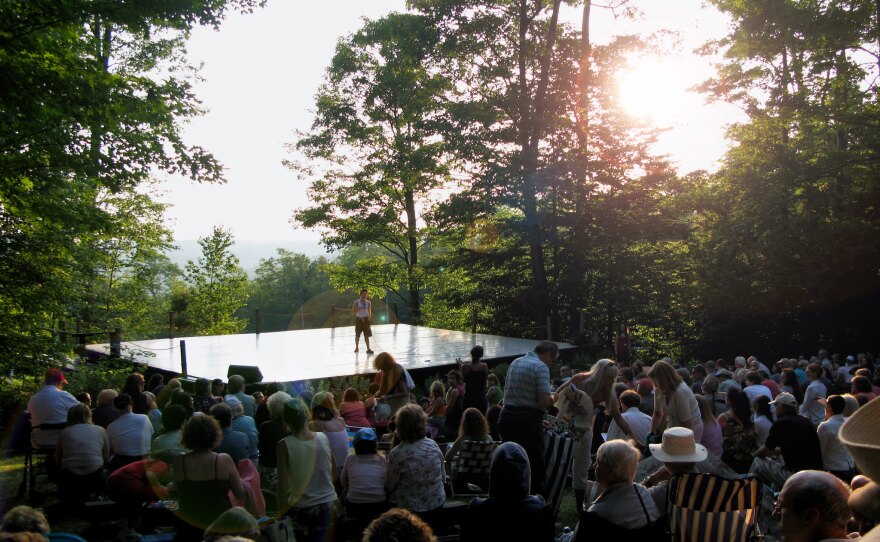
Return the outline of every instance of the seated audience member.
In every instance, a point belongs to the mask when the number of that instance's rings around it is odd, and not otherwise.
[[[803,399],[803,394],[799,376],[793,369],[787,368],[782,370],[780,385],[780,392],[783,392],[791,394],[799,404]]]
[[[702,386],[703,382],[708,375],[705,366],[698,364],[691,369],[691,373],[692,383],[691,387],[694,394],[702,394]]]
[[[75,396],[78,402],[84,404],[91,409],[92,403],[92,399],[90,393],[86,391],[82,391],[84,392],[77,393]]]
[[[763,384],[763,379],[758,371],[750,371],[746,376],[746,387],[742,390],[748,398],[750,403],[754,402],[759,396],[764,396],[771,400],[773,399],[773,394],[769,387]]]
[[[232,410],[226,403],[219,403],[210,408],[210,416],[216,419],[222,431],[222,438],[219,444],[213,452],[229,454],[236,466],[240,460],[249,459],[250,455],[250,442],[248,436],[241,432],[231,428],[232,420]]]
[[[151,457],[162,460],[169,464],[173,462],[174,456],[189,452],[181,443],[182,433],[182,428],[188,417],[185,408],[179,405],[168,405],[162,415],[163,433],[154,439],[151,446]]]
[[[197,415],[189,418],[182,431],[182,444],[191,451],[174,457],[173,470],[174,492],[178,502],[178,509],[175,514],[178,519],[178,540],[196,540],[199,535],[224,512],[232,507],[228,494],[230,490],[237,499],[246,498],[246,491],[240,479],[236,465],[228,454],[213,452],[223,437],[223,433],[216,419],[211,416]],[[212,409],[224,405],[215,405]]]
[[[636,381],[636,391],[640,397],[640,401],[639,410],[645,414],[651,416],[653,415],[654,409],[653,382],[648,378],[642,378]]]
[[[768,372],[762,370],[758,371],[758,372],[762,379],[761,384],[765,386],[770,390],[771,394],[770,400],[773,400],[780,391],[777,382],[773,380]]]
[[[195,411],[208,414],[212,406],[220,402],[219,398],[215,397],[211,394],[211,382],[205,378],[200,378],[195,381],[194,387],[193,402]]]
[[[810,420],[797,414],[797,404],[793,395],[782,392],[770,404],[776,407],[777,420],[773,423],[764,446],[758,449],[749,472],[755,475],[766,484],[779,488],[794,473],[804,470],[820,470],[822,466],[821,449],[818,436]],[[780,451],[783,462],[770,457]]]
[[[402,508],[395,508],[386,512],[371,522],[364,533],[363,542],[436,542],[436,538],[429,525],[416,515]]]
[[[308,427],[313,431],[325,433],[330,443],[337,471],[337,477],[341,472],[349,453],[349,444],[345,421],[340,417],[339,412],[336,408],[332,392],[318,392],[313,396],[311,407],[312,420]]]
[[[92,413],[92,419],[93,423],[106,429],[108,425],[117,419],[119,415],[119,411],[114,407],[113,402],[119,393],[113,389],[106,389],[99,392],[96,401],[96,406]]]
[[[852,457],[840,441],[839,436],[840,428],[845,420],[843,413],[846,407],[846,400],[839,395],[832,395],[825,400],[826,408],[826,421],[820,424],[817,430],[822,454],[824,470],[830,472],[848,484],[855,474],[854,462]]]
[[[780,521],[784,542],[814,542],[850,539],[847,526],[853,514],[847,502],[850,495],[849,487],[836,477],[828,473],[812,470],[804,470],[790,476],[786,481],[774,505],[774,518]]]
[[[445,426],[446,418],[446,408],[445,397],[446,391],[441,381],[437,380],[432,383],[430,389],[430,403],[426,411],[427,419],[427,426],[435,428],[438,434],[442,431]]]
[[[175,404],[183,406],[188,411],[188,415],[192,415],[195,411],[193,400],[190,394],[181,388],[172,390],[167,405]]]
[[[858,376],[862,376],[868,379],[871,384],[873,393],[877,396],[880,396],[880,386],[877,385],[878,380],[880,380],[880,372],[878,372],[878,378],[873,377],[873,370],[865,367],[859,369],[854,373],[854,377]]]
[[[245,380],[243,376],[239,375],[233,375],[229,377],[227,395],[233,395],[237,397],[242,404],[244,409],[244,414],[253,418],[255,414],[255,410],[256,406],[253,398],[245,393]]]
[[[757,448],[764,446],[767,437],[774,421],[769,399],[764,396],[761,396],[753,402],[752,407],[754,414],[753,418],[755,431],[757,438]]]
[[[386,485],[390,503],[417,512],[428,512],[441,508],[445,501],[445,492],[443,482],[445,475],[443,454],[435,441],[426,438],[426,415],[418,405],[408,404],[399,409],[396,418],[396,435],[401,442],[389,452]]]
[[[732,377],[735,375],[725,368],[717,370],[714,376],[719,382],[719,386],[718,391],[725,394],[732,389],[742,390],[741,384]]]
[[[274,489],[278,483],[276,450],[278,442],[290,434],[282,420],[283,404],[291,399],[290,395],[282,391],[276,391],[269,396],[266,402],[266,407],[270,418],[261,425],[259,431],[258,447],[260,451],[260,462],[258,466],[261,482],[261,488]]]
[[[291,434],[277,443],[278,482],[277,491],[280,512],[285,512],[293,519],[296,540],[300,542],[331,540],[335,525],[337,496],[334,485],[337,479],[334,461],[329,440],[324,433],[312,431],[309,427],[309,409],[301,399],[295,398],[284,403],[282,417]]]
[[[162,374],[158,373],[153,373],[150,377],[145,388],[146,391],[150,391],[155,397],[159,393],[164,386],[164,378]]]
[[[347,426],[364,428],[371,426],[366,416],[366,408],[357,390],[353,388],[349,388],[344,391],[343,400],[339,406],[339,411]]]
[[[695,442],[693,432],[686,428],[669,428],[663,434],[661,444],[650,444],[649,447],[653,457],[662,462],[664,466],[644,478],[641,482],[644,487],[648,488],[657,510],[664,514],[667,505],[668,481],[676,474],[698,472],[695,464],[707,458],[708,453],[705,447]]]
[[[700,410],[704,428],[701,442],[707,449],[712,454],[720,458],[723,454],[723,435],[722,430],[706,399],[701,395],[695,395]]]
[[[232,415],[231,429],[245,434],[248,438],[250,452],[248,457],[257,465],[259,460],[258,437],[258,431],[253,418],[244,414],[244,409],[242,404],[237,397],[228,394],[225,398],[225,403],[230,407]]]
[[[488,422],[478,409],[472,407],[465,410],[462,416],[458,431],[457,438],[445,453],[445,460],[450,463],[454,462],[466,442],[492,442],[489,432]],[[489,478],[473,477],[456,474],[452,481],[456,491],[466,492],[468,483],[474,484],[485,489]],[[487,466],[491,460],[491,451],[488,451],[484,458]]]
[[[220,378],[216,378],[212,380],[211,387],[211,392],[212,396],[216,398],[218,403],[223,400],[221,398],[226,395],[226,384]]]
[[[645,414],[638,409],[641,403],[641,398],[637,392],[630,390],[626,390],[619,397],[619,401],[621,410],[621,414],[627,423],[637,441],[643,446],[647,444],[646,439],[651,427],[651,416]],[[616,421],[612,420],[607,433],[607,440],[622,439],[626,439],[626,435],[620,428]]]
[[[501,441],[499,426],[499,420],[502,407],[499,405],[491,405],[487,411],[486,418],[489,425],[491,440],[497,441]]]
[[[856,397],[851,394],[843,394],[842,396],[846,402],[846,406],[843,413],[844,418],[848,418],[851,416],[859,409],[860,405]]]
[[[61,433],[67,424],[67,415],[71,407],[79,404],[75,397],[62,388],[68,383],[62,371],[56,368],[49,368],[45,374],[43,388],[29,399],[27,408],[31,418],[31,443],[34,449],[41,449],[50,450],[55,448]]]
[[[728,410],[719,417],[719,423],[722,428],[722,461],[739,474],[744,474],[748,472],[757,449],[757,436],[754,425],[749,400],[745,392],[734,389],[727,393]]]
[[[809,384],[804,392],[804,398],[799,410],[800,414],[810,419],[815,427],[824,420],[825,414],[825,409],[823,404],[819,402],[819,399],[824,399],[827,395],[827,387],[821,380],[823,372],[822,366],[817,363],[812,363],[807,368],[807,376],[809,380]]]
[[[56,461],[61,466],[60,495],[62,500],[79,504],[91,495],[103,492],[106,475],[105,466],[110,460],[110,443],[105,429],[91,423],[91,410],[84,404],[80,403],[70,408],[67,418],[68,427],[62,431],[56,450]]]
[[[1,534],[28,533],[45,536],[49,534],[50,528],[47,518],[40,510],[27,506],[20,505],[10,509],[4,516],[0,530]],[[46,540],[46,538],[30,538],[30,540]],[[21,540],[28,540],[28,538],[21,538]],[[12,540],[17,540],[13,536]]]
[[[598,516],[621,528],[629,530],[645,527],[657,520],[661,515],[648,490],[642,485],[633,483],[640,456],[640,452],[628,442],[616,440],[603,443],[598,449],[595,469],[597,482],[599,484],[600,494],[587,509],[588,513]],[[578,539],[589,540],[589,533],[578,533]]]
[[[147,411],[146,413],[153,427],[153,434],[159,434],[162,430],[162,413],[158,408],[156,402],[156,396],[151,392],[143,392],[147,402]]]
[[[109,438],[112,455],[109,466],[111,472],[127,464],[145,459],[149,456],[153,432],[153,427],[148,417],[144,414],[133,414],[132,398],[126,393],[122,393],[114,399],[114,405],[120,414],[118,418],[108,426],[106,431]]]
[[[501,403],[503,399],[504,392],[497,375],[493,373],[489,373],[487,377],[487,390],[486,395],[488,404],[490,408]]]
[[[702,390],[702,396],[712,408],[712,412],[716,417],[727,410],[726,399],[726,393],[719,393],[719,383],[718,379],[710,375],[703,381]]]
[[[268,408],[268,399],[274,394],[284,389],[282,385],[276,382],[272,382],[267,385],[266,390],[266,394],[262,401],[256,405],[254,420],[257,427],[260,428],[264,422],[269,421],[271,417]]]
[[[390,420],[384,419],[379,421],[376,417],[376,409],[378,402],[375,396],[375,394],[379,391],[380,387],[378,383],[373,382],[368,385],[368,390],[367,397],[364,401],[366,411],[366,415],[368,420],[372,426],[383,431],[387,426]]]
[[[546,506],[544,498],[539,495],[530,495],[531,471],[527,454],[519,444],[508,442],[500,445],[493,453],[489,484],[489,497],[474,499],[469,505],[461,526],[461,542],[483,542],[489,540],[529,540],[533,541],[552,540],[553,531],[552,526],[541,525],[535,518]]]
[[[377,436],[374,428],[362,428],[356,432],[353,438],[354,454],[347,457],[340,480],[343,493],[343,500],[347,515],[354,517],[363,517],[376,516],[387,509],[387,502],[385,490],[385,483],[387,471],[387,462],[383,455],[377,454]]]
[[[214,522],[209,525],[205,531],[203,541],[206,542],[217,542],[228,537],[240,537],[244,539],[256,541],[260,539],[260,528],[257,521],[245,508],[237,506],[223,512]]]
[[[144,392],[146,383],[143,374],[136,372],[132,372],[126,379],[120,393],[127,394],[131,397],[133,413],[147,415],[149,408],[148,400]]]
[[[107,495],[115,502],[127,510],[133,517],[137,517],[141,513],[143,504],[150,501],[164,500],[170,497],[167,487],[171,480],[171,470],[168,464],[160,460],[148,459],[131,463],[111,473],[107,480],[106,487]]]
[[[873,389],[870,379],[864,376],[859,375],[854,377],[851,382],[851,393],[858,398],[860,395],[866,397],[868,401],[874,400],[877,396]]]

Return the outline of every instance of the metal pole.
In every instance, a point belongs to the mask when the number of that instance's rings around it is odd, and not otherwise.
[[[471,333],[474,334],[477,332],[477,315],[478,311],[476,306],[475,305],[472,309],[472,320]]]
[[[553,335],[552,334],[552,317],[548,315],[547,318],[546,328],[547,334],[547,339],[548,341],[552,340]]]
[[[255,327],[256,333],[258,336],[261,332],[261,313],[259,308],[255,309]]]
[[[335,305],[331,305],[330,308],[330,318],[331,328],[335,328],[336,326],[336,309]]]
[[[187,367],[186,348],[186,340],[180,340],[180,346],[181,368],[181,375],[185,377],[188,373]]]
[[[170,311],[169,310],[168,315],[169,338],[169,339],[173,339],[175,330],[174,325],[175,312],[174,311]]]

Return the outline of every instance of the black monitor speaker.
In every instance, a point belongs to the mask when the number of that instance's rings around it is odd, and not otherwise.
[[[246,383],[257,383],[262,382],[263,376],[260,370],[257,366],[235,365],[230,365],[227,372],[227,378],[233,375],[240,375],[244,378]]]

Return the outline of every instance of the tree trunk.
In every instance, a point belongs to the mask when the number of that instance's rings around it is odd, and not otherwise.
[[[413,190],[407,189],[405,192],[405,203],[407,219],[407,234],[409,245],[409,260],[407,264],[409,300],[411,312],[411,320],[413,324],[419,324],[421,320],[420,315],[419,282],[414,273],[418,265],[418,252],[417,219],[415,207],[415,199]]]

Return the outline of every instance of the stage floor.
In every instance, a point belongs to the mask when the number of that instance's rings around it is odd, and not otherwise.
[[[277,381],[281,382],[373,373],[372,360],[375,354],[368,355],[362,338],[359,353],[354,353],[354,326],[265,333],[149,340],[122,343],[123,358],[130,355],[137,361],[155,368],[177,373],[181,373],[180,341],[185,340],[188,374],[197,377],[226,379],[229,365],[258,366],[263,376],[263,382]],[[539,341],[397,324],[372,325],[371,347],[377,353],[388,350],[408,370],[437,368],[454,363],[456,358],[468,359],[470,348],[478,344],[485,348],[484,359],[513,358],[532,350]],[[109,344],[87,345],[88,350],[104,354],[109,353]],[[572,348],[568,343],[557,343],[561,349]]]

